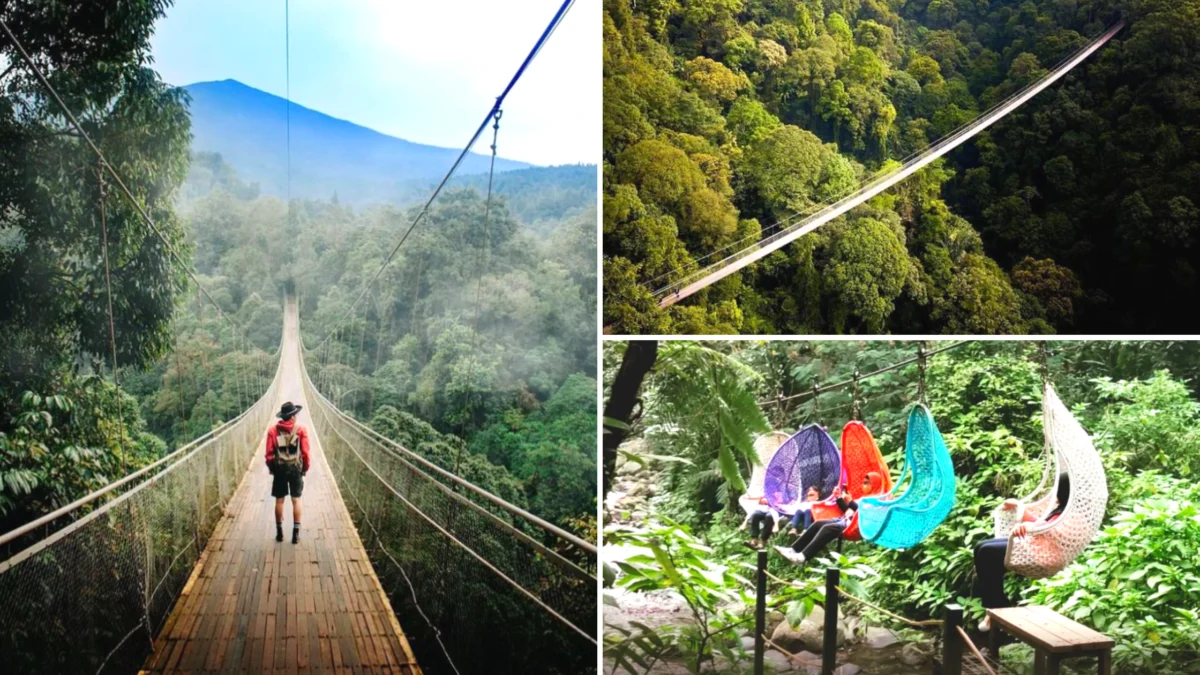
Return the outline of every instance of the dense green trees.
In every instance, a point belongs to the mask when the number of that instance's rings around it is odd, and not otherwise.
[[[183,271],[168,253],[168,245],[186,253],[183,226],[171,207],[186,168],[189,124],[182,93],[164,84],[147,65],[151,29],[168,2],[7,3],[0,14],[16,35],[167,238],[165,243],[152,232],[125,198],[6,36],[0,36],[0,277],[0,517],[0,530],[100,485],[157,455],[163,444],[146,433],[133,400],[99,377],[112,371],[112,362],[104,250],[107,239],[117,365],[134,369],[145,368],[168,352],[176,298],[184,289]]]
[[[1107,1],[1080,6],[1009,0],[982,5],[935,1],[894,4],[737,1],[708,3],[606,1],[604,18],[606,259],[606,322],[619,331],[841,332],[1087,331],[1192,325],[1160,298],[1164,287],[1187,293],[1195,282],[1192,240],[1200,219],[1194,196],[1200,147],[1188,129],[1200,112],[1191,93],[1200,64],[1195,43],[1196,10],[1169,2]],[[754,233],[729,223],[754,220],[767,227],[846,193],[861,181],[945,135],[1030,82],[1120,15],[1131,27],[1082,68],[932,168],[826,227],[835,233],[786,250],[666,311],[657,310],[637,286],[656,291]],[[833,250],[843,239],[836,231],[863,218],[892,223],[882,212],[897,214],[907,261],[891,260],[908,280],[883,308],[851,308],[859,320],[846,322],[844,300],[874,282],[869,264],[832,274]],[[705,205],[704,227],[697,229],[696,205]]]
[[[1117,673],[1184,673],[1196,659],[1200,625],[1196,617],[1200,495],[1194,484],[1200,465],[1200,398],[1196,386],[1200,348],[1195,342],[1050,342],[1049,373],[1054,386],[1092,437],[1106,468],[1109,498],[1106,520],[1096,540],[1072,566],[1038,583],[1010,574],[1009,595],[1048,605],[1117,639]],[[744,513],[728,499],[752,468],[748,455],[736,456],[740,478],[730,478],[712,450],[723,441],[713,412],[717,380],[730,388],[721,396],[761,402],[742,420],[746,430],[760,429],[765,418],[773,429],[794,430],[813,421],[823,424],[835,437],[851,415],[851,387],[808,396],[813,383],[847,382],[856,369],[865,372],[912,358],[916,345],[903,342],[683,342],[670,343],[677,353],[710,354],[705,360],[720,369],[719,381],[696,367],[684,372],[657,362],[638,393],[645,405],[630,434],[645,440],[643,461],[654,463],[659,473],[656,496],[640,508],[650,511],[648,531],[668,543],[675,535],[660,532],[676,522],[697,534],[708,547],[701,559],[720,570],[753,563],[736,528]],[[968,343],[929,360],[927,393],[931,408],[952,457],[958,486],[956,505],[947,520],[919,545],[904,551],[884,550],[865,543],[845,543],[839,564],[862,580],[861,597],[914,620],[937,616],[945,602],[959,602],[974,616],[982,614],[978,599],[972,596],[972,543],[992,535],[991,511],[1005,498],[1026,496],[1038,482],[1043,469],[1039,359],[1035,344],[1005,341]],[[902,464],[906,413],[917,394],[917,366],[913,364],[860,381],[862,419],[871,429],[895,474]],[[826,561],[800,570],[772,555],[772,571],[805,587],[820,588]],[[605,382],[610,385],[625,345],[605,342]],[[625,524],[617,529],[632,542],[647,532]],[[731,604],[722,609],[751,617],[751,606]],[[744,582],[733,582],[725,589],[731,594],[751,592]],[[1005,655],[1029,663],[1027,654]],[[788,590],[773,588],[773,601]]]
[[[570,195],[577,169],[569,166],[563,186],[555,171],[541,171],[516,184],[515,211],[538,214],[532,222],[512,217],[504,191],[494,199],[484,240],[484,196],[472,188],[449,189],[437,202],[353,312],[329,338],[362,287],[375,273],[417,211],[384,205],[357,212],[334,202],[293,202],[291,213],[274,197],[258,196],[217,160],[205,157],[192,176],[215,188],[209,193],[196,190],[183,207],[196,242],[196,258],[214,294],[243,323],[258,346],[268,349],[279,341],[281,292],[292,284],[299,299],[307,368],[322,391],[336,405],[389,435],[400,429],[416,435],[409,448],[554,522],[587,529],[595,501],[595,205],[543,198],[535,185]],[[169,424],[176,366],[165,362],[162,386],[148,412],[159,425]],[[181,342],[199,358],[204,352],[195,339]],[[235,357],[209,354],[219,364]]]

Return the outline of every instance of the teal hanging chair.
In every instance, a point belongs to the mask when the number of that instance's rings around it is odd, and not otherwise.
[[[922,404],[917,404],[910,413],[908,423],[904,466],[901,477],[891,492],[880,497],[865,497],[859,500],[859,527],[864,539],[883,547],[893,549],[907,549],[923,541],[947,516],[955,504],[956,482],[949,452],[928,408]],[[902,491],[906,476],[910,479],[906,489]]]

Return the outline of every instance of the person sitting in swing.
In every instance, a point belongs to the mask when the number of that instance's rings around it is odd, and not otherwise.
[[[983,607],[987,609],[1013,606],[1004,589],[1004,581],[1007,570],[1005,564],[1009,539],[1005,537],[983,540],[974,548],[974,561],[976,573],[974,588],[974,594],[981,599]],[[1043,525],[1053,522],[1064,512],[1070,496],[1070,479],[1068,473],[1061,473],[1058,477],[1058,483],[1055,506],[1041,520],[1027,512],[1022,514],[1021,521],[1012,528],[1011,535],[1019,538],[1027,536],[1030,524]],[[978,628],[982,633],[990,630],[990,617],[985,616]],[[1019,507],[1017,500],[1007,499],[1002,506],[1006,511]]]
[[[778,511],[768,505],[765,497],[759,497],[756,504],[741,525],[739,529],[743,530],[749,527],[751,537],[745,544],[751,548],[757,549],[762,547],[771,536],[781,515]]]
[[[776,550],[788,560],[798,565],[804,565],[806,561],[811,560],[816,556],[831,542],[839,538],[857,515],[858,503],[850,495],[848,486],[844,485],[834,491],[838,507],[842,512],[842,517],[813,522],[790,547],[776,546]],[[883,481],[882,476],[876,472],[869,472],[863,477],[862,490],[864,495],[876,494],[882,491]]]
[[[819,489],[816,485],[809,487],[806,492],[804,501],[799,504],[791,520],[791,527],[788,533],[791,536],[796,536],[801,532],[806,530],[814,523],[814,518],[812,510],[813,504],[821,501]]]

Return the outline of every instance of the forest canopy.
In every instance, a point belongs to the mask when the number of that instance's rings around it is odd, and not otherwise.
[[[367,275],[377,269],[413,213],[408,206],[433,186],[404,183],[402,204],[351,208],[336,199],[284,202],[243,181],[218,154],[192,152],[187,93],[164,83],[150,65],[150,37],[169,3],[19,3],[0,10],[153,222],[149,227],[8,40],[0,36],[0,372],[0,532],[11,529],[108,484],[240,414],[270,380],[263,364],[280,343],[284,289],[294,287],[302,302],[302,328],[311,340],[327,331]],[[376,327],[359,369],[340,381],[356,383],[357,393],[335,392],[347,410],[380,429],[414,439],[414,450],[447,467],[460,465],[465,477],[557,523],[588,535],[595,503],[595,409],[595,337],[595,225],[594,165],[531,168],[500,176],[491,207],[488,260],[477,257],[486,176],[457,176],[370,298]],[[476,280],[490,299],[477,321],[471,321]],[[469,358],[466,347],[472,339],[486,347],[482,358]],[[469,383],[460,374],[467,362],[479,366]]]
[[[1195,320],[1171,309],[1167,296],[1195,291],[1195,195],[1200,193],[1200,139],[1190,131],[1200,119],[1195,87],[1200,78],[1200,15],[1193,3],[1148,0],[948,2],[941,0],[891,3],[800,0],[604,1],[604,320],[615,333],[905,333],[1192,332]],[[1035,79],[1120,17],[1129,27],[1079,68],[966,145],[850,213],[664,311],[652,292],[756,240],[772,226],[840,195],[954,130]]]

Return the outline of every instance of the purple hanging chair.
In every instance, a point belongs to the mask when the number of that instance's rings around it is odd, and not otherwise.
[[[764,481],[764,494],[769,506],[786,515],[793,515],[799,498],[803,495],[809,486],[817,485],[822,499],[828,498],[837,486],[841,476],[840,454],[837,446],[827,432],[819,425],[811,424],[802,428],[782,444],[768,465]]]

